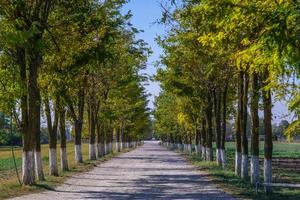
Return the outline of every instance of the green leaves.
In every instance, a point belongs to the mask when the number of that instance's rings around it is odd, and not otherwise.
[[[8,111],[12,108],[19,109],[19,103],[23,94],[29,94],[26,85],[32,60],[38,61],[38,86],[43,98],[47,95],[52,103],[60,96],[62,106],[67,108],[72,119],[87,121],[79,118],[87,113],[83,108],[84,101],[97,110],[97,121],[107,128],[115,128],[122,124],[123,128],[128,130],[134,137],[142,135],[144,130],[150,126],[149,110],[147,108],[147,97],[143,85],[146,79],[138,73],[145,65],[148,56],[151,52],[144,40],[135,40],[135,35],[140,32],[129,23],[132,14],[122,14],[121,9],[126,0],[84,1],[6,1],[0,2],[0,77],[0,111]],[[23,66],[25,70],[24,82],[20,82],[20,68],[19,57],[16,58],[18,48],[25,51]],[[33,56],[38,54],[38,58]]]
[[[228,83],[231,96],[231,101],[237,98],[235,94],[236,86],[236,75],[241,70],[249,74],[256,73],[263,75],[268,71],[268,76],[263,78],[264,90],[273,90],[276,96],[292,95],[290,111],[298,113],[298,103],[295,93],[300,87],[291,86],[290,80],[299,76],[299,35],[300,31],[299,20],[299,6],[290,1],[264,1],[260,0],[250,1],[229,0],[225,1],[213,0],[205,1],[183,1],[183,7],[177,7],[173,13],[169,13],[171,22],[165,23],[169,31],[165,37],[160,36],[157,40],[165,51],[161,61],[162,66],[156,78],[160,82],[163,89],[162,96],[167,94],[177,100],[188,99],[186,106],[180,107],[176,111],[178,117],[177,126],[188,129],[184,131],[191,131],[193,126],[186,126],[186,122],[194,115],[199,119],[207,102],[207,97],[215,90],[224,90],[225,83]],[[193,112],[186,112],[186,108],[195,102],[196,106],[192,106],[198,115]],[[162,115],[157,122],[161,128],[164,120]],[[174,131],[174,125],[164,129],[170,132]],[[295,123],[299,123],[299,118],[297,114]],[[293,125],[291,130],[299,126]]]

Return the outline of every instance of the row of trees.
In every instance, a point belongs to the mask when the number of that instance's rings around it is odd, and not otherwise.
[[[143,40],[136,40],[135,36],[138,31],[129,24],[130,14],[121,14],[121,7],[127,0],[108,0],[102,1],[92,0],[80,1],[40,0],[5,0],[0,3],[0,96],[0,105],[1,111],[12,118],[22,135],[23,153],[22,178],[25,185],[34,184],[36,177],[41,181],[44,177],[42,165],[40,140],[41,118],[46,120],[49,136],[49,173],[54,176],[58,176],[57,155],[57,139],[59,133],[60,139],[62,170],[68,170],[66,146],[66,123],[73,123],[75,150],[75,159],[77,163],[83,162],[81,149],[82,135],[86,130],[89,136],[89,159],[93,160],[112,151],[112,142],[116,142],[117,151],[135,141],[141,140],[145,131],[150,124],[149,113],[146,107],[147,103],[143,82],[147,79],[139,74],[139,70],[144,67],[147,57],[150,52]]]
[[[166,36],[157,39],[165,52],[160,62],[165,66],[161,68],[156,78],[161,84],[163,90],[156,100],[155,122],[155,129],[163,141],[173,144],[185,144],[186,149],[191,149],[190,145],[195,142],[197,151],[207,160],[212,161],[213,155],[212,142],[216,141],[216,162],[221,166],[226,167],[225,141],[226,137],[226,122],[234,120],[236,125],[235,130],[236,153],[235,158],[235,173],[248,181],[249,159],[247,130],[251,129],[251,183],[256,184],[259,180],[259,110],[263,110],[264,144],[264,181],[268,183],[272,182],[272,101],[278,98],[284,98],[288,96],[291,100],[289,105],[291,112],[295,114],[294,120],[287,130],[286,135],[291,136],[299,130],[300,120],[299,114],[300,92],[297,79],[300,75],[299,58],[299,8],[299,1],[265,1],[258,0],[252,1],[227,0],[196,0],[194,1],[184,1],[176,5],[176,1],[171,2],[177,7],[171,11],[164,7],[165,12],[161,21],[169,28]],[[247,126],[247,119],[250,112],[251,119],[251,127]]]

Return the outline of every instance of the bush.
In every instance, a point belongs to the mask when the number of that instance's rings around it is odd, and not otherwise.
[[[17,132],[13,132],[13,134],[9,133],[6,131],[1,130],[0,133],[0,145],[8,145],[21,146],[22,144],[22,138],[21,134]]]

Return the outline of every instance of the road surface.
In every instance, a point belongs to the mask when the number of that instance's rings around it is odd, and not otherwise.
[[[198,171],[191,165],[186,162],[184,158],[177,153],[167,150],[163,147],[159,146],[157,142],[153,141],[148,141],[142,146],[130,152],[118,156],[96,167],[91,171],[73,176],[62,185],[56,188],[55,191],[49,191],[37,194],[33,194],[21,197],[15,198],[15,200],[57,200],[68,199],[72,200],[79,199],[141,199],[196,199],[209,200],[218,199],[233,200],[233,197],[216,188],[213,182],[208,179],[205,175]]]

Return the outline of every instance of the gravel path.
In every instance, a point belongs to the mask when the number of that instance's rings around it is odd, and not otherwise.
[[[73,176],[69,179],[61,186],[57,187],[55,191],[49,191],[38,194],[34,194],[21,197],[14,199],[31,200],[82,199],[200,199],[207,200],[220,199],[231,200],[235,199],[219,189],[207,178],[201,172],[197,171],[180,156],[176,152],[169,151],[162,147],[156,142],[147,142],[142,146],[130,152],[121,155],[101,164],[88,172]]]

